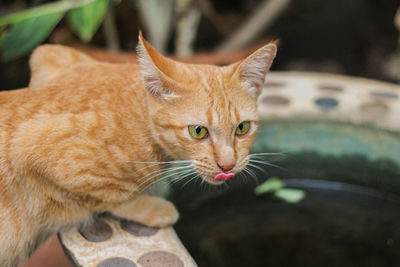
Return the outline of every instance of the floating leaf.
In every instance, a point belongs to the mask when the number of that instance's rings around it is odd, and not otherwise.
[[[3,60],[8,60],[16,58],[25,54],[32,50],[36,46],[42,42],[50,33],[62,17],[64,13],[59,11],[57,12],[48,14],[24,20],[17,23],[12,26],[11,30],[4,35],[0,40],[0,49]]]
[[[94,34],[97,30],[103,20],[107,10],[109,2],[108,0],[95,0],[95,1],[85,6],[77,8],[71,9],[68,13],[68,17],[71,28],[73,29],[84,42],[90,41]]]
[[[281,189],[284,185],[284,183],[277,177],[271,177],[262,184],[256,187],[254,191],[255,194],[258,195],[274,192],[277,190]]]
[[[304,199],[306,194],[305,193],[303,190],[295,189],[284,188],[277,190],[274,194],[274,196],[285,201],[289,203],[297,203]]]

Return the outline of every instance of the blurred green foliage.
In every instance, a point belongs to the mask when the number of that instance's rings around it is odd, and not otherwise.
[[[67,14],[70,26],[83,41],[86,42],[90,41],[96,31],[100,25],[103,20],[107,10],[108,4],[108,0],[97,0],[84,6],[72,9]]]
[[[66,15],[68,19],[70,27],[79,37],[82,41],[87,42],[91,40],[104,18],[109,4],[109,0],[63,0],[42,5],[10,14],[0,16],[0,49],[1,57],[6,61],[14,59],[24,55],[28,53],[47,38],[59,21]]]

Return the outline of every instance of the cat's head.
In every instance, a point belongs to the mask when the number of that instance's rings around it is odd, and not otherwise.
[[[176,62],[163,56],[154,49],[140,34],[138,49],[139,61],[142,68],[143,83],[148,92],[148,99],[153,137],[163,151],[174,159],[185,160],[190,160],[190,164],[203,179],[212,184],[219,184],[228,179],[244,169],[249,160],[248,153],[256,134],[258,121],[257,110],[257,99],[261,92],[265,76],[269,69],[276,54],[277,46],[274,42],[270,43],[259,49],[246,58],[228,66],[199,65]]]

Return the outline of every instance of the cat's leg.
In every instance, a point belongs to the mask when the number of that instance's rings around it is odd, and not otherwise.
[[[110,210],[114,215],[128,219],[130,219],[148,226],[165,227],[174,224],[177,220],[179,216],[178,212],[172,203],[168,201],[158,197],[142,194],[140,194],[131,201],[115,208]]]
[[[0,267],[16,267],[18,263],[19,263],[26,259],[33,250],[34,243],[31,239],[30,236],[34,227],[34,223],[29,222],[22,218],[18,221],[19,216],[13,218],[14,215],[18,215],[14,211],[10,211],[10,209],[0,205]]]
[[[11,220],[6,217],[1,216],[1,212],[4,212],[1,209],[0,214],[0,219],[2,219],[0,222],[0,244],[1,248],[0,255],[0,266],[10,267],[14,267],[17,265],[18,257],[17,253],[13,252],[13,248],[17,245],[13,237],[15,236],[15,229],[14,222],[11,222],[14,224],[10,224]]]

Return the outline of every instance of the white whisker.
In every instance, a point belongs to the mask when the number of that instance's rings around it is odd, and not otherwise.
[[[277,168],[281,170],[285,170],[285,169],[281,167],[271,163],[264,161],[256,160],[254,159],[250,159],[250,162],[253,163],[258,163],[273,167]]]
[[[194,171],[191,169],[185,168],[187,169],[182,169],[176,172],[169,173],[169,174],[158,179],[145,186],[141,191],[142,191],[149,187],[149,186],[162,181],[169,181],[167,180],[171,177],[177,176],[177,178],[172,180],[180,180],[179,175],[188,175],[186,174],[190,173]],[[152,178],[148,179],[140,184],[139,187],[139,188],[143,185],[150,180],[154,179],[156,177],[150,177]],[[162,173],[161,175],[163,175],[166,173]],[[185,167],[189,167],[191,166],[187,166]],[[161,174],[157,175],[157,176],[161,176],[159,175]]]
[[[161,169],[153,172],[147,175],[138,181],[139,183],[140,181],[139,187],[141,186],[150,180],[156,179],[156,178],[166,174],[169,174],[166,176],[171,177],[169,176],[177,173],[178,172],[179,174],[179,171],[185,171],[192,168],[190,167],[192,166],[188,165],[186,166],[181,166],[173,167],[165,169]]]
[[[186,178],[191,176],[192,175],[196,174],[196,172],[192,169],[184,173],[181,174],[183,175],[178,177],[177,175],[177,178],[172,181],[171,184],[174,184]]]
[[[250,173],[250,177],[258,184],[259,183],[258,178],[254,172],[249,168],[248,169],[247,165],[245,169],[249,172],[247,173]]]
[[[284,153],[277,152],[275,153],[253,153],[249,154],[250,157],[261,156],[283,156],[286,154]]]
[[[187,177],[189,177],[194,174],[194,176],[192,177],[187,181],[183,184],[182,188],[193,180],[199,177],[199,175],[195,173],[192,173],[192,174]]]
[[[266,170],[258,166],[251,163],[249,163],[246,165],[254,168],[257,169],[266,175],[267,175],[267,174]]]
[[[128,163],[132,163],[147,164],[174,164],[185,163],[189,163],[192,161],[190,160],[176,160],[172,161],[128,161]]]
[[[162,165],[173,164],[177,165],[182,164],[186,164],[192,162],[189,160],[176,160],[172,161],[134,161],[129,161],[126,163],[135,164],[146,164],[149,166],[145,166],[138,170],[135,171],[138,172],[139,172],[145,169],[157,166],[158,165]]]

